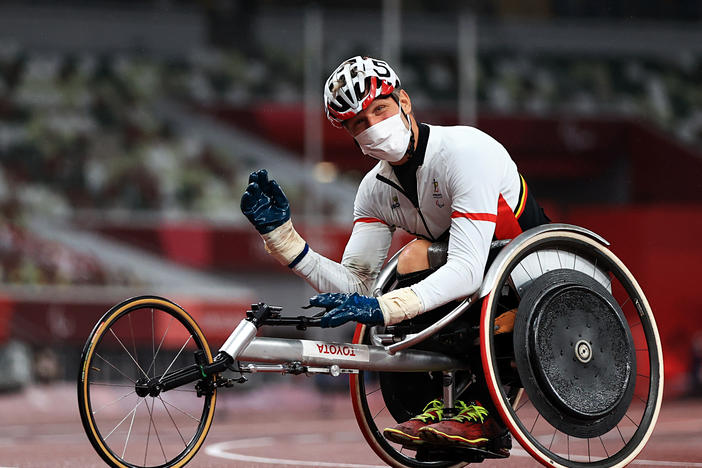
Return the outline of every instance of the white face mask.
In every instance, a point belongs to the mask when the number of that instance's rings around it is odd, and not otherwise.
[[[411,131],[406,125],[402,117],[402,110],[400,106],[398,114],[388,118],[371,126],[355,137],[363,153],[374,158],[391,162],[396,162],[401,160],[404,156],[407,150],[411,135]]]

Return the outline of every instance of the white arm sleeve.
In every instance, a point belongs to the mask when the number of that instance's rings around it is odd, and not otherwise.
[[[341,292],[350,293],[355,292],[368,296],[371,287],[386,257],[390,246],[392,235],[392,229],[378,220],[374,222],[356,222],[340,263],[335,262],[315,252],[311,249],[293,269],[296,274],[304,279],[318,292]]]
[[[410,287],[420,299],[423,306],[422,312],[433,309],[459,298],[467,297],[478,289],[482,282],[484,266],[486,262],[490,244],[495,226],[495,222],[483,221],[475,221],[463,218],[454,218],[451,225],[449,242],[447,263],[424,280]]]

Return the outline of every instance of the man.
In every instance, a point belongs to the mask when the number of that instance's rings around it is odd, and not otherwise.
[[[531,194],[505,148],[483,132],[468,126],[442,127],[418,123],[413,116],[411,100],[394,71],[382,60],[357,56],[342,63],[325,83],[324,96],[326,115],[333,125],[344,128],[353,138],[363,153],[381,161],[361,181],[354,205],[354,227],[341,262],[336,263],[314,252],[293,228],[287,199],[275,181],[269,181],[265,170],[252,173],[242,201],[242,210],[263,237],[267,251],[322,293],[309,300],[311,305],[325,307],[329,310],[322,318],[322,327],[334,327],[350,321],[373,325],[392,325],[472,294],[481,284],[492,238],[510,239],[526,229],[549,221]],[[442,419],[443,403],[434,399],[421,415],[384,431],[386,438],[408,446],[428,442],[481,448],[506,432],[479,403],[457,402],[458,416]],[[397,273],[400,287],[377,298],[367,296],[388,252],[393,232],[398,226],[419,238],[403,250],[398,260]]]

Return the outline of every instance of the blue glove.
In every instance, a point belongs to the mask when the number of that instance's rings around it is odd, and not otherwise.
[[[241,199],[241,208],[243,213],[255,227],[260,234],[265,234],[272,231],[283,224],[290,219],[290,208],[288,200],[280,187],[275,180],[268,180],[268,175],[266,169],[264,169],[251,173],[249,177],[249,183]]]
[[[379,325],[384,324],[384,318],[379,304],[377,298],[360,295],[356,293],[351,294],[339,293],[327,293],[314,296],[310,299],[310,306],[323,307],[327,309],[327,313],[321,317],[321,325],[323,328],[339,326],[349,321],[354,321],[368,325]]]

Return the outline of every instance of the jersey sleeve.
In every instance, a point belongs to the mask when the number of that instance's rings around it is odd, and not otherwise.
[[[295,273],[303,278],[318,292],[343,292],[350,293],[355,292],[366,295],[371,293],[370,289],[386,258],[391,242],[394,228],[386,224],[377,214],[373,212],[366,186],[362,182],[354,204],[354,225],[340,264],[311,250],[307,254],[293,269]]]
[[[468,140],[471,146],[461,147],[459,151],[446,157],[446,178],[452,198],[452,210],[447,263],[424,280],[411,287],[420,299],[424,311],[433,309],[453,300],[469,296],[477,290],[481,284],[492,238],[495,232],[500,184],[505,168],[505,162],[509,157],[505,149],[496,141],[484,133],[480,132]]]

